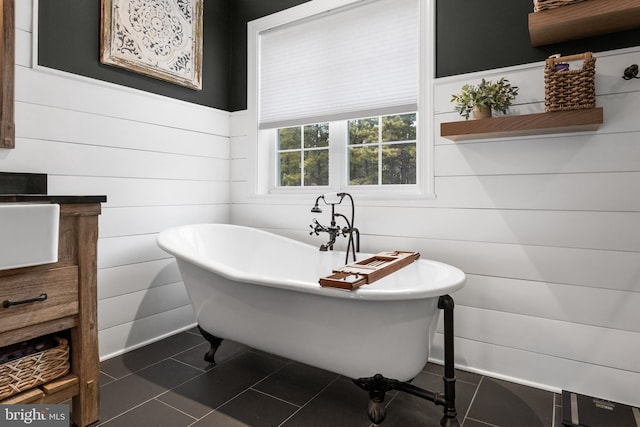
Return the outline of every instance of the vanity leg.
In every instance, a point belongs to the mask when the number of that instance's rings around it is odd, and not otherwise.
[[[72,398],[71,415],[71,420],[76,426],[84,427],[96,422],[99,416],[99,362],[97,320],[97,275],[96,271],[98,228],[98,215],[87,214],[77,216],[78,266],[79,283],[78,292],[79,303],[78,326],[71,328],[71,361],[72,371],[79,379],[78,393]]]
[[[206,352],[204,356],[204,360],[212,364],[216,364],[214,356],[216,352],[224,339],[219,338],[209,333],[203,329],[198,325],[198,328],[201,334],[210,344],[210,349]]]

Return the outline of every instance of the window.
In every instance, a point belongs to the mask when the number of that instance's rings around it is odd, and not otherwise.
[[[424,196],[432,193],[432,122],[430,90],[432,67],[433,0],[315,0],[249,23],[249,111],[255,138],[255,187],[258,194],[285,193],[320,187],[333,190],[366,191],[375,190],[377,196],[386,190],[405,191]]]
[[[340,176],[335,179],[341,183],[346,182],[346,186],[416,185],[416,112],[389,116],[380,116],[351,120],[331,126],[327,123],[283,128],[277,129],[275,161],[278,167],[276,187],[285,187],[329,186],[329,165],[331,159],[336,163],[344,159],[345,163],[339,167],[347,172],[345,180]],[[337,153],[330,157],[329,144],[331,139],[345,153]],[[333,129],[334,134],[330,139],[330,129]],[[345,135],[341,134],[342,129],[346,129]]]

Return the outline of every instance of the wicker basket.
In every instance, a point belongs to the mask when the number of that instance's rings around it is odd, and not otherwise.
[[[561,111],[582,109],[595,108],[595,63],[596,59],[591,52],[575,55],[566,57],[548,58],[546,62],[544,74],[545,78],[545,110],[549,112],[554,111]],[[576,60],[583,59],[583,64],[581,69],[561,71],[556,71],[556,64]]]
[[[538,12],[563,6],[581,2],[586,0],[534,0],[534,12]]]
[[[52,348],[13,360],[0,365],[0,399],[2,399],[45,383],[62,376],[69,372],[70,367],[69,358],[69,347],[66,339],[55,337],[58,345]]]

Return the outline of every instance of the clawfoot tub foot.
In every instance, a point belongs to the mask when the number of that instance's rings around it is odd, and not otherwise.
[[[204,360],[212,364],[216,364],[214,355],[217,351],[223,340],[223,339],[217,337],[209,333],[203,329],[198,325],[198,328],[201,334],[210,344],[210,349],[206,352],[204,356]]]
[[[375,376],[367,378],[362,378],[354,380],[355,384],[362,389],[369,392],[368,414],[370,421],[377,425],[382,423],[386,417],[386,409],[384,400],[386,392],[395,389],[399,383],[398,381],[386,378],[380,374],[376,374]]]
[[[371,422],[377,425],[382,423],[386,417],[386,410],[385,403],[383,398],[379,401],[371,397],[368,404],[368,416]]]

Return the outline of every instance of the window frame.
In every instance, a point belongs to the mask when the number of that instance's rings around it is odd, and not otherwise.
[[[415,199],[435,199],[434,182],[433,149],[435,136],[433,106],[433,89],[435,54],[435,0],[419,0],[420,14],[420,46],[417,119],[419,124],[416,133],[416,184],[392,185],[349,185],[347,181],[349,165],[344,161],[347,154],[346,140],[341,146],[333,141],[334,127],[343,128],[337,131],[344,135],[346,131],[347,121],[330,122],[329,167],[329,186],[285,187],[276,186],[278,167],[276,157],[276,147],[277,131],[273,129],[264,130],[258,128],[260,36],[262,32],[279,26],[288,24],[359,2],[376,0],[313,0],[295,7],[252,21],[248,23],[248,109],[249,128],[247,134],[251,145],[250,160],[253,166],[250,178],[250,197],[291,198],[297,195],[330,191],[347,191],[361,199],[380,200]]]

